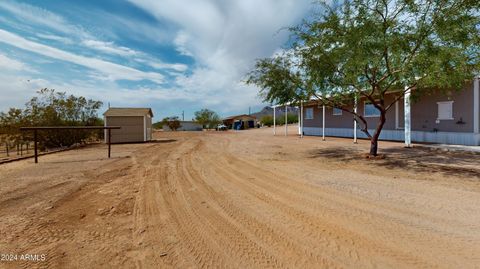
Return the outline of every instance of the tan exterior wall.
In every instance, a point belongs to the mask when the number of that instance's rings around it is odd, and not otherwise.
[[[351,114],[344,112],[340,115],[333,115],[333,109],[326,107],[325,110],[325,117],[326,127],[333,128],[353,128],[353,117]],[[322,127],[322,106],[313,105],[315,106],[309,106],[314,108],[313,119],[304,119],[304,127]],[[304,116],[305,118],[306,109],[304,109]],[[304,107],[307,108],[308,106]]]
[[[147,141],[153,140],[152,139],[153,130],[152,123],[152,118],[148,116],[146,116],[146,127],[147,137]]]
[[[452,93],[449,97],[448,95],[439,93],[425,96],[416,101],[412,101],[411,109],[412,131],[416,131],[433,132],[435,129],[440,132],[473,132],[473,83],[469,83],[463,91]],[[383,130],[394,130],[403,129],[404,125],[404,101],[402,98],[397,105],[393,105],[391,109],[386,113],[387,120]],[[344,112],[339,116],[333,115],[333,109],[326,107],[325,120],[325,128],[353,128],[353,117],[350,113]],[[453,120],[442,120],[436,124],[438,113],[438,106],[437,102],[442,102],[444,101],[453,101]],[[307,107],[314,107],[314,119],[304,119],[304,127],[322,127],[322,107],[317,105],[313,105],[304,107],[304,118],[305,116]],[[378,120],[378,117],[367,117],[368,129],[375,129]],[[358,113],[364,115],[364,107],[365,99],[358,100]],[[399,95],[393,94],[386,96],[386,104],[390,104]],[[464,124],[458,124],[461,118]]]
[[[111,116],[106,118],[106,122],[107,126],[119,126],[122,128],[118,130],[112,130],[112,138],[111,142],[114,143],[142,142],[144,141],[144,116]]]
[[[453,93],[449,96],[445,94],[436,94],[422,97],[420,100],[412,102],[411,112],[412,118],[412,130],[419,131],[434,131],[434,129],[440,132],[473,132],[473,83],[466,86],[464,91]],[[436,123],[438,108],[437,102],[442,102],[445,101],[453,101],[453,120],[442,120],[438,123]],[[461,118],[464,124],[458,124]]]

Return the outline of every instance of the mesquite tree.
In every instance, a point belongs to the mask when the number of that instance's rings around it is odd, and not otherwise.
[[[431,91],[447,91],[460,90],[478,74],[480,63],[480,20],[479,13],[480,1],[470,0],[347,0],[329,4],[325,2],[321,3],[320,12],[307,19],[300,25],[290,29],[295,42],[283,53],[270,58],[257,60],[255,69],[249,75],[247,82],[258,85],[261,89],[260,94],[265,101],[281,104],[294,101],[316,99],[320,105],[338,108],[351,113],[371,142],[370,155],[377,155],[379,137],[385,123],[387,111],[403,98],[406,91],[412,90],[412,94],[417,97]],[[367,120],[353,109],[356,98],[369,101],[379,112],[378,122],[373,133],[369,133]],[[387,102],[385,95],[395,92],[395,100]]]
[[[196,122],[202,125],[203,128],[207,128],[210,129],[215,128],[215,126],[221,122],[220,116],[214,111],[207,109],[201,109],[201,110],[194,113]]]

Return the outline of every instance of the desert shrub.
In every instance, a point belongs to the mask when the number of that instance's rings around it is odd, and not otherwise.
[[[263,116],[261,119],[261,123],[269,127],[271,127],[273,124],[273,116],[267,115],[268,116]],[[287,116],[287,120],[289,124],[298,122],[298,115],[294,114],[288,114]],[[285,116],[283,115],[276,117],[276,124],[279,125],[284,125],[285,123]]]
[[[176,131],[177,130],[181,127],[181,123],[179,119],[179,117],[175,116],[170,116],[172,117],[167,117],[162,120],[163,126],[168,126],[172,131]]]
[[[207,109],[201,109],[200,111],[196,111],[195,114],[195,122],[201,124],[204,129],[214,129],[221,121],[220,116],[214,111]]]
[[[3,135],[3,140],[16,144],[33,139],[31,132],[20,132],[19,128],[23,126],[103,126],[103,120],[98,117],[97,111],[102,106],[102,102],[66,94],[65,92],[57,92],[53,90],[45,88],[37,92],[38,96],[36,96],[26,103],[24,109],[12,108],[6,112],[0,112],[0,135]],[[74,144],[85,142],[88,139],[101,139],[103,136],[103,130],[90,131],[86,130],[73,130],[51,131],[45,131],[39,132],[39,142],[41,148],[48,147],[70,146]]]

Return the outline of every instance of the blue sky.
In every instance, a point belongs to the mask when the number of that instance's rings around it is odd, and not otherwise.
[[[180,115],[184,109],[186,119],[191,119],[194,112],[202,108],[213,109],[223,116],[248,112],[249,105],[254,112],[264,105],[257,96],[259,90],[243,83],[246,74],[253,66],[255,59],[271,56],[280,50],[288,39],[288,32],[278,30],[299,23],[309,12],[311,1],[279,0],[104,0],[61,1],[57,0],[30,1],[0,0],[0,89],[0,112],[12,107],[21,107],[41,88],[49,88],[102,101],[112,106],[153,107],[156,121],[166,116]]]

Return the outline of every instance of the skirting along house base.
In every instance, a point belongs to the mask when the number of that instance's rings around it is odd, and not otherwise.
[[[405,141],[406,146],[410,146],[412,142],[452,144],[475,146],[480,145],[480,79],[476,78],[465,86],[463,90],[447,94],[433,93],[411,101],[409,92],[387,112],[385,125],[380,135],[380,140]],[[313,136],[329,136],[353,138],[355,142],[357,138],[367,138],[353,119],[353,115],[339,109],[320,106],[313,100],[301,104],[301,117],[299,123],[299,134]],[[367,121],[370,133],[372,134],[377,123],[379,114],[375,107],[364,99],[358,99],[356,107],[348,109],[356,109],[358,113],[364,116]],[[387,104],[392,102],[400,94],[393,92],[385,97]]]

